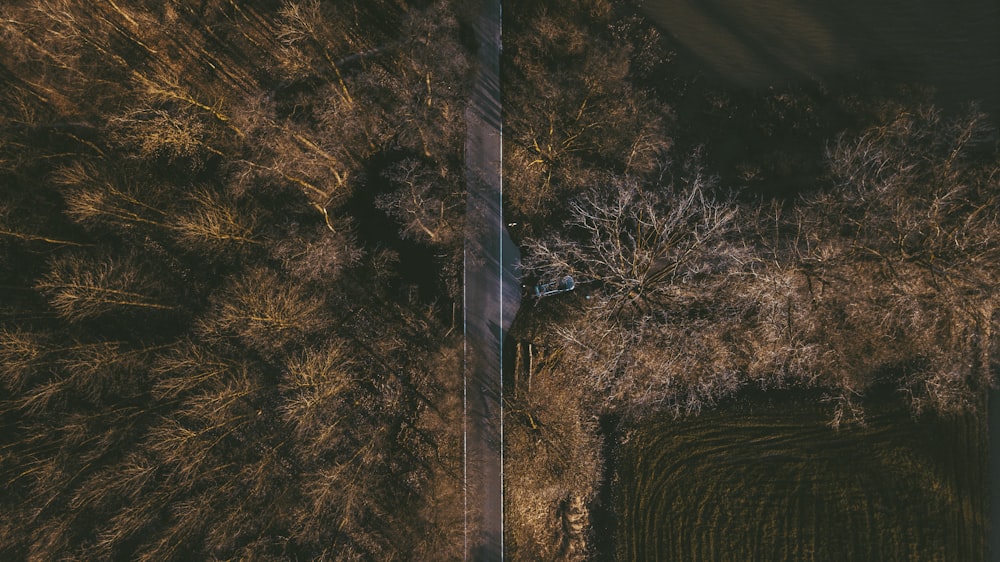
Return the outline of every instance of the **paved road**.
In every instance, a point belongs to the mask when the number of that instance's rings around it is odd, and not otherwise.
[[[465,555],[467,560],[490,561],[503,559],[503,498],[502,341],[520,301],[519,282],[513,270],[519,257],[504,228],[501,204],[502,183],[501,168],[502,136],[499,72],[500,36],[500,0],[477,0],[479,15],[475,27],[478,46],[478,69],[472,97],[466,113],[467,133],[465,152],[468,197],[464,279],[465,363],[465,485],[466,538]]]

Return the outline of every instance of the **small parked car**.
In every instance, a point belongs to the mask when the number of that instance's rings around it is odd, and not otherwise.
[[[566,276],[558,280],[536,285],[532,288],[531,295],[537,299],[571,291],[575,289],[576,283],[571,276]]]

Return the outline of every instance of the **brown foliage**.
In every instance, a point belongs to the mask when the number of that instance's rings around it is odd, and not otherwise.
[[[401,308],[384,295],[397,273],[394,247],[364,248],[345,203],[366,181],[373,156],[401,152],[418,156],[434,174],[429,198],[439,205],[421,219],[441,245],[456,243],[455,164],[460,161],[468,62],[451,5],[444,2],[234,2],[230,0],[102,2],[13,0],[0,7],[0,184],[0,237],[5,268],[0,313],[0,416],[6,424],[0,440],[0,559],[437,559],[460,547],[460,444],[457,421],[454,352],[438,362],[429,359],[444,332],[431,312]]]
[[[137,158],[149,160],[164,157],[170,161],[186,159],[196,166],[205,157],[205,153],[218,151],[210,145],[208,137],[210,127],[192,111],[188,107],[174,110],[154,106],[135,108],[108,120],[109,133],[112,139],[123,146],[125,152]]]
[[[198,330],[205,337],[212,339],[228,336],[236,336],[246,345],[269,357],[295,343],[301,343],[303,339],[316,334],[329,323],[322,298],[307,293],[305,287],[287,283],[271,270],[259,268],[250,271],[233,281],[217,295],[212,315],[201,323]]]
[[[605,401],[602,406],[641,416],[658,409],[693,412],[749,383],[767,387],[794,385],[827,388],[834,406],[833,424],[863,416],[856,403],[875,385],[890,382],[908,395],[915,411],[955,412],[979,407],[983,391],[992,384],[990,346],[995,305],[998,219],[996,161],[976,159],[973,139],[984,137],[982,115],[948,122],[931,109],[897,116],[854,137],[837,139],[828,157],[835,188],[810,195],[792,204],[744,204],[739,216],[733,204],[718,203],[693,190],[671,192],[668,202],[635,182],[617,182],[608,195],[589,194],[573,202],[565,229],[541,241],[532,241],[526,263],[544,277],[566,274],[597,282],[591,300],[549,332],[570,352],[568,361]]]
[[[189,206],[178,214],[171,225],[171,229],[182,246],[211,255],[234,252],[248,246],[259,244],[256,232],[258,219],[254,211],[243,208],[230,198],[204,188],[195,190],[189,196]]]
[[[606,35],[613,25],[609,2],[594,2],[590,12],[598,15],[593,19],[580,18],[581,8],[576,6],[536,8],[527,6],[520,10],[523,28],[514,35],[514,54],[506,71],[512,79],[505,93],[506,130],[512,142],[504,166],[506,190],[515,211],[529,218],[544,218],[558,208],[558,202],[587,190],[601,171],[643,175],[655,173],[661,168],[671,141],[666,135],[667,111],[630,82],[630,48],[624,38]]]
[[[586,389],[577,383],[578,371],[565,368],[558,359],[551,358],[543,361],[531,374],[530,391],[512,398],[505,414],[508,420],[505,433],[506,513],[507,532],[511,540],[510,547],[517,559],[558,560],[585,560],[592,547],[586,507],[595,499],[602,468],[600,439]],[[567,518],[566,509],[575,504],[582,512]]]
[[[292,231],[284,234],[270,248],[275,257],[280,260],[284,268],[293,278],[306,282],[330,283],[336,281],[344,271],[360,263],[365,254],[357,244],[350,230],[350,224],[338,224],[334,232],[324,227],[307,228],[295,226]]]
[[[1000,172],[995,157],[983,160],[974,140],[989,135],[985,115],[974,112],[961,119],[946,120],[932,107],[898,114],[852,139],[842,138],[830,148],[829,161],[838,190],[809,204],[824,220],[817,227],[819,237],[834,230],[841,238],[852,240],[826,258],[818,275],[836,288],[838,276],[851,281],[849,318],[862,327],[879,350],[897,350],[903,361],[912,364],[906,371],[904,387],[917,409],[929,408],[946,411],[976,408],[978,394],[992,383],[988,340],[997,303],[994,288],[1000,280],[1000,247],[995,243],[1000,232],[1000,207],[996,196]],[[836,225],[827,222],[832,215],[842,217]],[[858,281],[866,278],[874,282],[862,285]]]
[[[545,279],[560,275],[573,275],[583,280],[599,280],[602,285],[602,296],[610,310],[632,303],[647,308],[680,285],[697,282],[698,278],[724,270],[739,259],[741,249],[728,241],[735,228],[736,206],[731,202],[715,199],[709,192],[708,180],[697,173],[680,186],[642,186],[634,177],[611,178],[603,189],[593,189],[568,203],[568,218],[561,229],[565,234],[552,234],[549,239],[527,242],[531,254],[525,259],[526,269]]]
[[[465,207],[464,190],[456,190],[450,184],[451,173],[444,169],[436,173],[414,159],[407,159],[393,166],[386,174],[388,180],[398,186],[397,190],[379,197],[376,204],[401,224],[401,236],[446,247],[457,243],[463,232],[463,222],[461,214]]]
[[[165,298],[162,285],[132,257],[118,258],[108,256],[93,258],[80,254],[67,254],[51,260],[49,273],[36,283],[35,288],[47,296],[50,304],[63,318],[74,322],[103,316],[117,312],[137,312],[168,311],[177,308]]]
[[[307,348],[300,354],[289,359],[283,376],[282,393],[285,399],[281,407],[281,414],[285,423],[293,428],[293,435],[298,441],[298,453],[304,460],[315,462],[339,447],[343,446],[344,428],[357,425],[351,418],[356,414],[350,406],[358,391],[359,369],[354,360],[354,355],[344,342],[330,341],[317,348]]]
[[[129,231],[139,228],[167,228],[168,214],[159,189],[149,186],[140,187],[136,182],[109,177],[103,170],[78,161],[58,169],[54,178],[57,184],[66,187],[64,198],[66,205],[66,214],[75,222],[87,227],[104,226],[120,231]]]

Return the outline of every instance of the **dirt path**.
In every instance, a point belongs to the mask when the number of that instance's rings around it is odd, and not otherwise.
[[[502,187],[501,170],[502,134],[499,75],[500,36],[500,2],[496,0],[478,0],[479,14],[475,27],[478,46],[478,67],[475,85],[466,115],[467,133],[465,152],[468,196],[464,278],[465,366],[464,402],[465,412],[465,464],[466,560],[490,561],[503,559],[503,499],[502,340],[519,305],[520,293],[514,265],[518,260],[517,249],[504,230],[501,202]]]

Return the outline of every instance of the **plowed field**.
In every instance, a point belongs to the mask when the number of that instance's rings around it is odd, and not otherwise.
[[[929,416],[914,421],[902,405],[869,409],[867,426],[833,430],[826,425],[829,408],[799,400],[751,406],[745,404],[687,419],[662,418],[645,424],[623,445],[614,490],[618,520],[616,542],[617,560],[697,561],[701,560],[764,561],[975,561],[985,559],[986,521],[986,434],[983,424],[973,415],[951,421]]]

